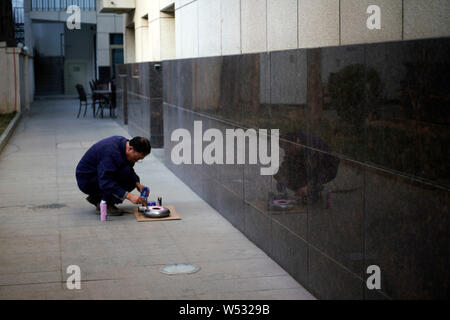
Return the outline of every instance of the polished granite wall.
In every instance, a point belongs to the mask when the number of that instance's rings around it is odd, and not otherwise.
[[[162,74],[160,66],[161,64],[157,62],[151,63],[137,63],[133,64],[117,65],[117,77],[116,81],[117,89],[117,105],[118,121],[123,125],[128,125],[128,131],[131,136],[141,136],[149,139],[153,148],[162,148],[164,143],[163,139],[162,98]]]
[[[116,68],[116,77],[115,81],[116,87],[116,107],[117,121],[122,125],[127,125],[128,123],[127,95],[127,78],[129,77],[128,73],[128,69],[127,65],[121,64],[115,66]]]
[[[166,164],[173,172],[317,297],[328,299],[417,299],[448,298],[450,285],[449,240],[449,203],[450,169],[449,162],[450,38],[296,50],[267,53],[167,61],[163,61],[164,143]],[[185,128],[193,134],[193,123],[202,120],[203,130],[217,127],[222,133],[231,128],[280,128],[280,172],[274,176],[260,176],[259,165],[173,165],[170,152],[176,144],[170,138],[174,129]],[[269,212],[267,205],[270,192],[276,192],[277,181],[285,181],[288,187],[288,197],[297,201],[295,209],[290,212]],[[367,269],[372,264],[381,268],[381,290],[369,290],[366,285]],[[306,201],[302,201],[301,188],[306,182],[311,191],[307,193]],[[129,109],[140,101],[133,95],[128,95]]]

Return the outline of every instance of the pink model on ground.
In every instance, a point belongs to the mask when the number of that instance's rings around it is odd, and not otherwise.
[[[101,221],[103,222],[107,221],[107,203],[105,201],[101,201],[100,206],[100,213]]]

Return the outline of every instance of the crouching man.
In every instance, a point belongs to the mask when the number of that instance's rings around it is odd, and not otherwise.
[[[285,141],[282,140],[280,144],[285,153],[283,161],[278,172],[274,177],[277,182],[277,191],[282,194],[286,192],[286,187],[295,192],[296,196],[301,197],[303,204],[307,205],[307,197],[313,203],[318,201],[321,197],[321,193],[324,188],[323,185],[330,182],[336,178],[340,162],[338,157],[331,155],[330,149],[327,143],[318,137],[314,136],[303,131],[295,131],[287,134],[283,137]]]
[[[146,199],[131,193],[136,187],[140,193],[145,186],[140,184],[140,179],[136,174],[133,168],[135,163],[145,158],[151,151],[151,147],[150,143],[147,139],[140,137],[136,137],[130,140],[120,136],[113,136],[102,140],[93,145],[84,155],[77,166],[76,171],[76,178],[79,189],[89,196],[85,199],[95,206],[99,212],[100,208],[100,202],[103,200],[107,202],[107,207],[108,215],[121,215],[124,213],[114,205],[122,203],[126,199],[135,204],[146,204]]]

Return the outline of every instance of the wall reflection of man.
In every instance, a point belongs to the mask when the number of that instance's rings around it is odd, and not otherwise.
[[[286,187],[293,191],[297,197],[301,197],[304,205],[307,197],[313,202],[318,201],[321,197],[321,192],[324,188],[323,185],[331,181],[336,177],[340,160],[336,157],[327,153],[330,149],[326,142],[319,138],[303,131],[296,131],[298,132],[289,133],[283,136],[280,145],[285,154],[278,173],[274,177],[277,182],[277,191],[281,194],[286,194]],[[321,150],[322,152],[313,150],[310,148]]]

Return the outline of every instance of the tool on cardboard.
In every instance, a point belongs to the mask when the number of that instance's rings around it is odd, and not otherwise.
[[[288,198],[287,189],[285,184],[281,182],[278,182],[276,186],[277,193],[271,192],[269,192],[268,199],[268,210],[271,211],[287,211],[293,209],[295,202],[294,200],[289,200]]]
[[[278,194],[275,195],[275,200],[287,199],[287,189],[286,185],[282,182],[277,182],[276,188],[278,193]]]
[[[148,206],[150,207],[140,206],[138,209],[138,211],[143,213],[145,217],[152,218],[161,218],[168,217],[170,214],[170,210],[167,208],[154,205],[156,206]]]
[[[151,218],[162,218],[166,217],[170,215],[170,210],[167,208],[166,208],[159,206],[153,206],[144,212],[144,214],[145,216]]]

